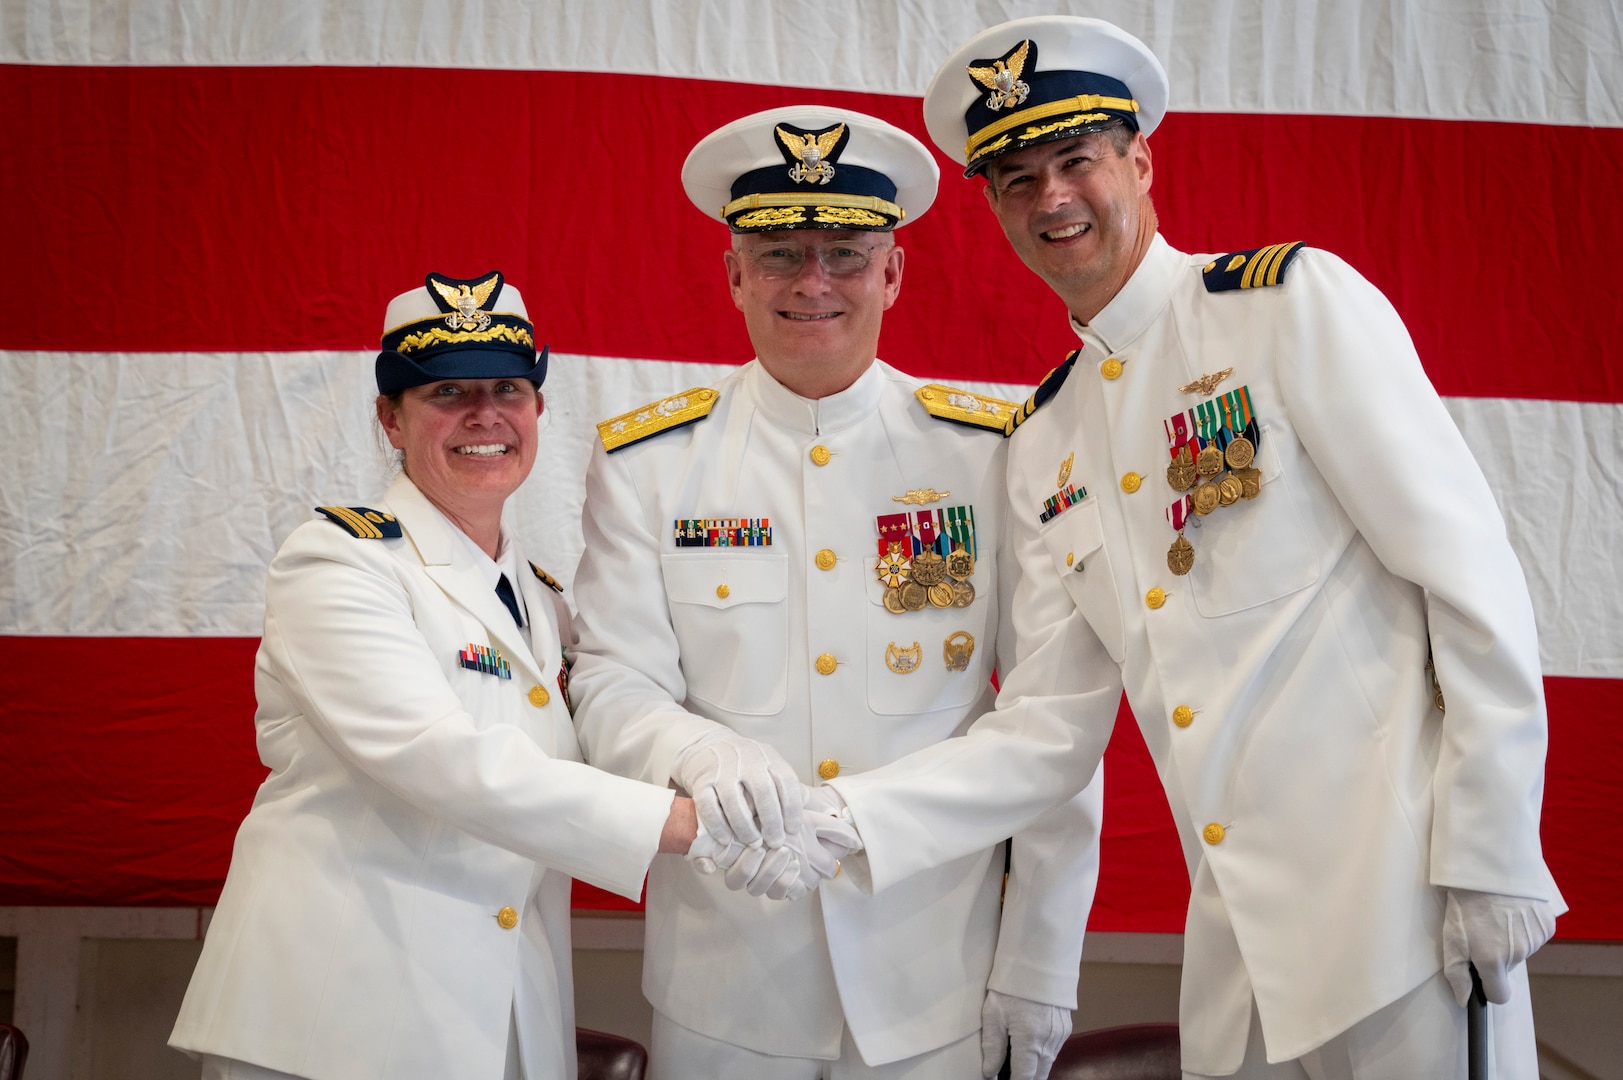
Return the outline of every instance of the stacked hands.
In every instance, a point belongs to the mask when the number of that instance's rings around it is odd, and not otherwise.
[[[672,777],[694,800],[699,832],[686,857],[702,873],[724,872],[727,888],[773,899],[796,900],[840,872],[840,860],[862,848],[862,842],[840,798],[831,788],[804,786],[791,766],[772,748],[726,729],[717,729],[692,742],[677,755]]]

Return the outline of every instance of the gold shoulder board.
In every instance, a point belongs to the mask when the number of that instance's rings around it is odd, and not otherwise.
[[[316,510],[357,538],[372,539],[395,538],[402,536],[402,530],[394,515],[364,507],[318,506]]]
[[[1017,428],[1058,391],[1070,373],[1082,349],[1072,350],[1063,363],[1050,371],[1044,378],[1028,400],[1015,409],[1004,428],[1005,437],[1011,436]]]
[[[933,382],[917,389],[914,394],[931,416],[952,422],[1002,432],[1016,409],[1016,403]]]
[[[598,423],[597,428],[605,449],[612,452],[653,436],[704,419],[715,405],[719,395],[714,389],[694,388]]]
[[[1211,261],[1202,269],[1203,283],[1209,293],[1271,286],[1283,283],[1288,266],[1303,249],[1303,242],[1296,241],[1226,254]]]
[[[562,585],[555,579],[532,561],[529,565],[538,580],[546,586],[561,594],[564,591]]]

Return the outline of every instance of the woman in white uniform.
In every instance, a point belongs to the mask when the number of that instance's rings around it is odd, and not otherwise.
[[[524,559],[502,521],[503,507],[534,464],[545,364],[518,292],[495,273],[458,281],[437,275],[389,303],[377,369],[377,416],[404,469],[377,507],[328,507],[290,536],[269,567],[263,640],[256,659],[257,749],[269,772],[236,838],[230,871],[170,1043],[204,1060],[204,1078],[573,1078],[576,1074],[568,907],[571,876],[635,899],[655,851],[687,853],[697,834],[692,802],[671,792],[582,765],[570,718],[564,652],[570,619],[556,582]]]

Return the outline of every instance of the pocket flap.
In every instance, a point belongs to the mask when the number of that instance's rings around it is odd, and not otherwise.
[[[661,556],[667,596],[672,602],[693,604],[723,609],[741,604],[782,602],[787,596],[787,557],[782,555],[757,552],[745,555],[715,552],[693,553],[666,553]]]

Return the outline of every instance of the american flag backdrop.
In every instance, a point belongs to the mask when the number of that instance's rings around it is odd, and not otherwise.
[[[1161,231],[1183,251],[1220,252],[1297,239],[1338,252],[1386,292],[1405,318],[1431,377],[1484,467],[1527,571],[1540,629],[1551,725],[1543,831],[1548,860],[1572,907],[1558,929],[1564,938],[1623,938],[1623,832],[1616,783],[1623,757],[1623,209],[1623,15],[1616,0],[1097,0],[467,0],[0,0],[0,905],[211,904],[223,879],[234,831],[264,773],[252,745],[252,660],[261,628],[264,568],[277,545],[319,503],[365,504],[384,489],[387,465],[371,426],[372,365],[386,300],[436,270],[459,277],[504,270],[553,350],[541,460],[515,507],[530,555],[567,584],[580,551],[581,478],[596,420],[718,377],[753,354],[723,284],[724,229],[689,206],[678,183],[679,164],[698,137],[745,112],[802,101],[849,105],[924,136],[919,97],[941,59],[978,30],[1009,18],[1060,11],[1109,18],[1147,41],[1170,72],[1172,110],[1152,140]],[[1059,301],[1013,257],[976,189],[943,157],[942,193],[931,213],[899,234],[909,254],[901,299],[886,319],[880,355],[907,371],[1018,399],[1075,344]],[[1134,725],[1119,723],[1107,764],[1107,834],[1094,929],[1180,931],[1188,881],[1163,796]]]

